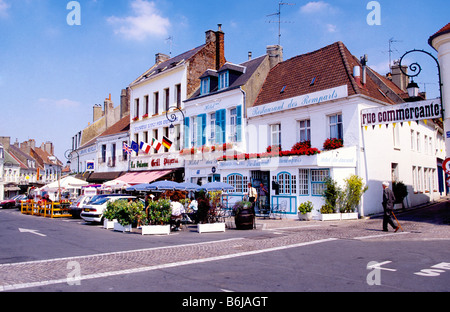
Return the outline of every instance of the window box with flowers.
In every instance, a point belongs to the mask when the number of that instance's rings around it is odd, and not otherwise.
[[[141,117],[144,118],[148,118],[149,115],[147,114],[145,114]]]
[[[136,121],[139,120],[139,116],[135,116],[137,117],[132,118],[132,121]]]
[[[333,139],[328,139],[324,142],[323,147],[324,150],[326,151],[338,149],[343,147],[344,146],[343,141],[342,139],[332,138]]]

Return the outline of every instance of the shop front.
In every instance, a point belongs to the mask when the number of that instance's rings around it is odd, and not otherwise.
[[[351,175],[356,174],[357,158],[356,147],[350,147],[321,153],[316,155],[306,156],[275,157],[254,159],[220,161],[218,165],[221,175],[222,182],[235,186],[235,192],[228,192],[228,205],[232,206],[237,202],[246,198],[249,182],[258,192],[259,196],[265,193],[260,189],[264,187],[267,191],[266,197],[255,205],[257,213],[264,209],[264,205],[269,208],[272,215],[289,218],[297,219],[297,209],[300,204],[309,200],[314,204],[313,218],[320,219],[320,209],[324,203],[322,196],[326,179],[331,177],[340,183]]]

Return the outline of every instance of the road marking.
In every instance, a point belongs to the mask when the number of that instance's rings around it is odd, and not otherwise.
[[[363,236],[354,238],[356,240],[360,240],[376,238],[378,238],[392,236],[396,235],[395,236],[407,234],[411,234],[408,232],[402,232],[400,233],[381,234],[379,235]]]
[[[47,235],[39,233],[38,232],[37,230],[21,229],[20,227],[19,230],[22,233],[28,233],[36,235],[43,237],[47,237]]]
[[[249,256],[265,253],[279,251],[296,248],[330,242],[339,240],[336,238],[330,238],[321,240],[301,243],[259,250],[238,253],[213,257],[202,259],[190,260],[172,263],[168,263],[164,264],[132,269],[123,270],[87,275],[81,275],[77,280],[79,281],[110,277],[122,275],[133,274],[178,267],[183,266],[218,261],[231,259],[240,257]],[[44,286],[67,283],[68,279],[60,279],[58,280],[53,280],[3,286],[0,286],[0,292],[14,290]],[[73,261],[80,258],[74,257]],[[110,253],[113,254],[121,254],[120,253]]]
[[[388,271],[395,272],[398,270],[392,269],[384,268],[381,266],[392,263],[392,261],[386,261],[382,263],[378,263],[374,265],[366,267],[368,268],[366,269],[376,269]]]

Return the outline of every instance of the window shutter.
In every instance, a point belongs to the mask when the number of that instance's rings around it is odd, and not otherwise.
[[[218,110],[216,113],[216,140],[218,144],[221,144],[226,143],[226,110],[224,109],[222,110]]]
[[[236,119],[236,126],[237,138],[237,142],[242,142],[242,106],[237,106],[236,111],[237,116]]]
[[[197,144],[198,146],[202,146],[206,145],[206,114],[203,114],[198,116],[197,127]]]
[[[186,148],[190,148],[189,136],[190,132],[190,126],[189,128],[190,122],[190,118],[188,117],[185,118],[184,135],[184,147]]]

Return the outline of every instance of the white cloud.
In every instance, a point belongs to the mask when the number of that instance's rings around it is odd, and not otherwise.
[[[337,26],[332,24],[327,24],[326,27],[327,28],[327,32],[331,33],[335,33],[337,30]]]
[[[330,4],[323,1],[315,1],[317,2],[312,1],[314,2],[309,2],[305,5],[300,8],[301,12],[307,14],[318,13],[330,10],[331,9],[331,5]]]
[[[121,35],[132,40],[144,40],[149,36],[166,36],[168,33],[168,29],[171,25],[169,19],[163,17],[156,7],[155,3],[144,0],[134,0],[131,5],[134,15],[126,17],[118,17],[112,16],[107,19],[108,22],[115,27],[115,34]]]
[[[7,0],[0,0],[0,17],[8,15],[7,14],[7,12],[10,7],[10,5],[5,1]]]
[[[38,101],[39,106],[42,107],[60,109],[69,109],[78,107],[82,104],[79,102],[67,99],[63,99],[57,100],[53,99],[41,98]]]

